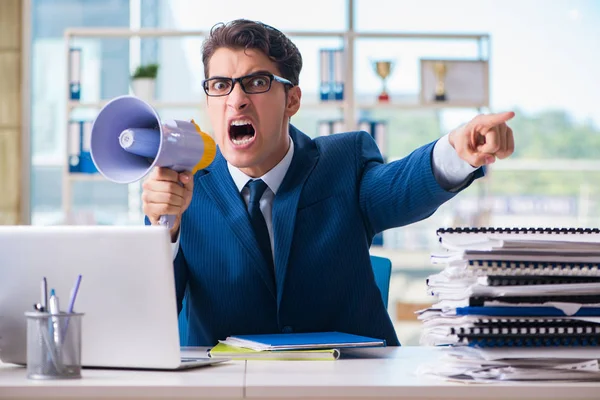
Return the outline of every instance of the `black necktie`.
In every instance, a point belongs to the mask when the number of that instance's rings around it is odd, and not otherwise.
[[[268,185],[261,179],[248,181],[247,185],[250,191],[250,196],[248,204],[248,211],[258,244],[265,259],[270,266],[273,266],[273,260],[270,239],[266,223],[263,215],[260,209],[260,200]]]

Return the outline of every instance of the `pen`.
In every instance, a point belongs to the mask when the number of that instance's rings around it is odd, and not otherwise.
[[[54,317],[60,313],[58,297],[55,294],[55,290],[51,289],[49,301],[49,309],[50,313],[53,317],[52,318],[53,331],[54,341],[57,347],[61,345],[61,334],[60,330],[59,317]]]
[[[78,292],[82,277],[82,275],[78,275],[74,286],[72,290],[71,290],[69,302],[67,312],[69,314],[73,313],[74,309],[74,305]],[[63,335],[62,336],[63,340],[64,340],[67,334],[70,319],[71,318],[67,317],[64,328],[63,329]]]
[[[68,313],[72,313],[74,308],[74,305],[78,292],[82,277],[81,275],[78,275],[74,286],[70,294],[70,298],[67,311]]]
[[[46,277],[43,277],[41,284],[41,305],[43,309],[42,311],[43,311],[47,310],[47,305],[48,307],[47,300],[47,281]]]

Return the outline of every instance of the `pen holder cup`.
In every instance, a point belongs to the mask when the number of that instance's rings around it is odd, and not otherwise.
[[[27,320],[27,378],[41,380],[60,379],[72,379],[81,378],[81,341],[82,333],[81,329],[82,313],[62,313],[54,315],[43,312],[25,312]]]

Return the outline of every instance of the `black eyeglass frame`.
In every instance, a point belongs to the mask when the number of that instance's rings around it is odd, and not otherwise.
[[[220,77],[214,77],[203,80],[202,85],[205,92],[207,96],[212,97],[221,97],[229,95],[233,90],[236,82],[239,83],[243,91],[247,94],[259,94],[268,92],[271,88],[273,80],[279,82],[285,85],[294,86],[292,82],[282,77],[273,74],[268,72],[256,72],[251,74],[236,78]],[[243,84],[243,80],[259,76],[269,77],[269,84],[266,90],[259,92],[248,92]],[[227,93],[219,94],[209,94],[208,88],[209,82],[217,80],[226,81],[230,81],[231,83],[229,91]]]

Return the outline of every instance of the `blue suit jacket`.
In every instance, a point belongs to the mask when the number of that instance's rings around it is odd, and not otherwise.
[[[399,345],[396,334],[375,282],[369,258],[369,248],[374,235],[384,230],[408,224],[429,217],[442,203],[456,195],[441,188],[432,174],[431,157],[434,143],[423,146],[402,160],[385,165],[372,137],[364,132],[353,132],[312,139],[290,126],[290,134],[295,147],[292,163],[274,199],[272,212],[273,222],[275,271],[268,267],[262,256],[252,230],[245,204],[228,171],[226,161],[219,152],[209,168],[195,173],[192,203],[182,217],[180,248],[174,263],[178,306],[188,320],[188,331],[183,333],[183,345],[212,345],[230,335],[287,332],[338,331],[385,339],[388,345]],[[480,170],[473,177],[483,174]]]

